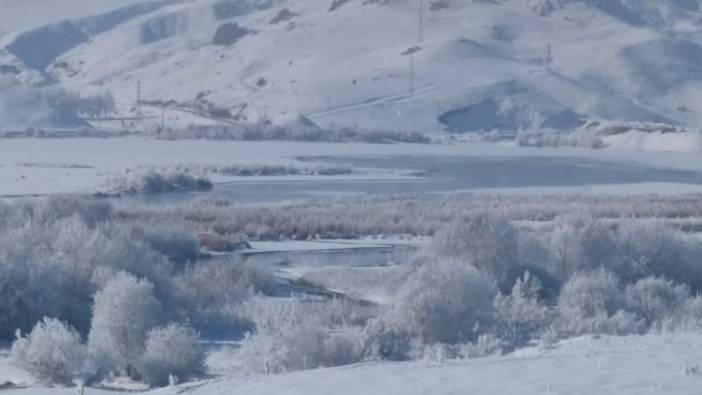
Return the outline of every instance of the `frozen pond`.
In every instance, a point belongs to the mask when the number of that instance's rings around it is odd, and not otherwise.
[[[349,165],[359,168],[366,168],[415,170],[416,177],[408,179],[364,180],[325,180],[322,176],[315,180],[262,182],[254,179],[217,185],[214,190],[205,194],[195,193],[142,196],[128,198],[152,204],[183,202],[204,195],[241,203],[269,203],[312,198],[383,194],[397,195],[404,194],[447,193],[470,191],[523,191],[559,188],[586,188],[590,186],[621,186],[625,193],[627,185],[656,184],[661,183],[697,187],[702,186],[702,172],[645,167],[640,165],[599,161],[580,158],[549,157],[472,157],[396,156],[392,157],[357,157],[337,158],[325,157],[303,158],[309,161]]]

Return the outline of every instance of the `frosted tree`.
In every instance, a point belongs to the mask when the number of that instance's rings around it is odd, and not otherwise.
[[[432,241],[431,251],[441,258],[468,262],[477,268],[493,277],[504,292],[508,294],[517,277],[524,272],[519,272],[518,245],[518,232],[507,219],[501,217],[482,214],[470,214],[439,231]]]
[[[152,385],[164,385],[172,381],[181,381],[202,374],[204,370],[204,352],[199,343],[199,335],[194,329],[178,324],[171,324],[165,327],[154,329],[149,332],[145,344],[145,350],[139,361],[138,371],[145,380]]]
[[[677,285],[670,281],[662,278],[655,278],[651,277],[640,280],[626,287],[625,294],[628,308],[636,313],[645,320],[648,327],[652,327],[657,330],[661,329],[665,323],[675,318],[676,312],[686,304],[690,297],[690,292],[688,287],[684,285]]]
[[[499,295],[494,299],[502,337],[506,338],[512,346],[520,346],[526,343],[545,329],[551,319],[548,308],[539,300],[543,289],[540,280],[532,275],[527,271],[522,278],[518,279],[513,288],[511,295]]]
[[[78,379],[88,374],[87,369],[89,365],[87,349],[81,342],[80,335],[72,328],[56,319],[45,318],[37,323],[31,332],[27,336],[23,337],[18,333],[16,341],[12,344],[11,356],[13,363],[32,374],[45,383],[52,384],[70,385],[74,379]]]
[[[626,310],[626,302],[624,293],[620,288],[618,278],[611,273],[603,270],[597,270],[587,273],[578,273],[565,283],[558,300],[559,324],[562,332],[566,335],[578,335],[590,333],[621,335],[642,332],[644,323],[634,314]]]
[[[420,268],[410,275],[398,293],[389,310],[383,316],[386,326],[407,332],[428,344],[437,343],[453,344],[475,340],[483,333],[493,326],[495,317],[493,300],[498,291],[492,281],[467,262],[447,259],[437,260],[432,259],[422,263]]]
[[[90,351],[96,355],[104,367],[116,369],[122,374],[133,375],[135,365],[138,361],[143,351],[148,332],[162,322],[163,313],[161,303],[155,298],[153,285],[146,280],[140,280],[129,274],[121,273],[106,284],[104,288],[96,294],[93,309],[93,315],[88,343]]]

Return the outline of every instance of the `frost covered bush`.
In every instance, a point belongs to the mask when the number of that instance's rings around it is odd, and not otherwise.
[[[127,177],[113,180],[114,188],[118,193],[125,193],[132,194],[139,193],[154,194],[178,191],[206,191],[213,188],[213,184],[208,178],[201,176],[196,176],[185,173],[173,172],[166,174],[153,171],[137,173]]]
[[[647,277],[663,277],[677,283],[688,285],[695,292],[702,291],[702,243],[688,237],[659,221],[653,221],[644,224],[624,222],[617,231],[617,239],[619,258],[617,262],[619,266],[611,268],[625,281],[632,282]]]
[[[95,354],[107,370],[114,369],[133,376],[133,369],[144,350],[147,333],[163,321],[163,313],[161,303],[155,298],[153,284],[145,280],[140,280],[129,274],[121,273],[107,283],[95,296],[92,321],[88,342],[89,350]]]
[[[518,256],[518,232],[507,219],[485,214],[474,214],[455,222],[438,232],[432,240],[431,251],[441,258],[468,262],[480,270],[490,275],[502,289],[509,290],[512,286],[515,279],[521,274]]]
[[[503,339],[493,334],[482,334],[474,342],[454,345],[438,344],[425,345],[419,358],[433,362],[441,362],[452,359],[469,359],[480,358],[495,355],[501,355],[507,351],[512,350],[513,346]]]
[[[479,336],[476,342],[459,345],[456,349],[456,354],[457,358],[467,359],[484,357],[492,355],[499,355],[514,348],[514,345],[509,343],[504,339],[492,334],[484,334]]]
[[[182,310],[184,318],[190,319],[202,332],[207,331],[226,330],[243,325],[245,320],[243,316],[243,303],[271,286],[268,273],[263,269],[233,258],[219,258],[189,266],[185,270],[174,277],[173,282],[175,286],[177,297],[177,307]]]
[[[593,270],[604,267],[612,267],[611,260],[616,257],[618,248],[613,230],[597,220],[592,215],[585,213],[570,215],[558,218],[555,222],[555,226],[549,241],[549,248],[552,253],[553,270],[561,279],[566,280],[576,273]]]
[[[548,243],[551,254],[553,271],[563,279],[567,279],[576,272],[603,269],[613,272],[623,283],[632,283],[647,277],[665,277],[675,282],[688,285],[695,291],[702,288],[702,266],[698,263],[702,255],[702,244],[685,236],[659,220],[642,223],[631,220],[626,220],[616,224],[607,224],[591,215],[581,214],[557,219]]]
[[[171,229],[148,229],[138,236],[145,241],[145,243],[156,251],[167,257],[173,262],[177,262],[181,264],[198,261],[200,251],[200,242],[197,236],[193,233],[185,230]]]
[[[80,220],[90,227],[106,223],[113,219],[114,213],[113,207],[108,203],[89,199],[70,197],[59,197],[61,196],[33,201],[24,201],[18,204],[32,221],[47,224],[62,219],[78,216]]]
[[[423,343],[440,343],[453,344],[473,341],[493,327],[495,319],[493,299],[498,291],[490,279],[469,263],[452,259],[438,259],[422,262],[414,273],[410,274],[405,283],[392,301],[389,309],[381,314],[381,319],[385,323],[384,327],[392,333],[405,333],[415,337]],[[386,335],[379,333],[380,338]]]
[[[169,381],[169,377],[173,377],[180,381],[195,377],[204,373],[204,352],[199,342],[199,335],[194,329],[178,324],[171,324],[164,327],[153,329],[148,332],[145,343],[144,351],[139,360],[137,369],[142,378],[151,385],[156,386],[166,385]]]
[[[315,302],[305,302],[298,299],[282,300],[267,300],[259,299],[249,304],[249,313],[256,328],[254,334],[247,338],[238,354],[241,364],[240,369],[252,373],[265,374],[280,373],[299,370],[342,365],[360,361],[362,357],[362,341],[360,328],[338,325],[334,325],[334,318],[323,314],[324,310],[315,305]]]
[[[702,328],[702,296],[695,296],[686,300],[684,304],[680,307],[674,316],[665,322],[662,329],[665,331],[678,331],[683,332],[700,331]]]
[[[396,361],[402,361],[416,358],[423,352],[422,347],[430,347],[434,345],[425,345],[417,335],[406,328],[402,328],[382,315],[369,321],[365,328],[364,339],[364,354],[371,359],[376,359]]]
[[[547,328],[553,319],[553,315],[541,299],[542,285],[539,279],[527,272],[516,282],[510,295],[497,295],[494,301],[499,325],[498,332],[503,340],[513,347],[517,347],[526,344],[531,340],[540,336]]]
[[[118,223],[111,206],[81,199],[53,198],[18,202],[0,206],[0,301],[0,339],[9,340],[16,329],[28,331],[45,316],[54,317],[67,322],[81,333],[86,334],[90,326],[92,295],[121,270],[129,272],[153,282],[160,297],[167,299],[173,267],[166,258],[151,247],[129,225]]]
[[[600,270],[577,274],[564,285],[558,300],[559,320],[557,324],[564,335],[603,334],[622,335],[642,332],[645,325],[636,315],[626,310],[626,302],[624,293],[620,288],[619,281],[613,274]]]
[[[687,302],[690,297],[689,289],[683,285],[676,285],[670,281],[658,278],[646,278],[627,286],[625,291],[626,301],[629,309],[634,312],[645,321],[647,327],[659,330],[668,322],[678,315]]]
[[[50,318],[45,318],[36,324],[30,333],[23,337],[19,334],[12,346],[11,353],[12,361],[21,368],[30,373],[43,382],[50,384],[70,385],[75,379],[84,379],[91,373],[90,359],[86,348],[81,342],[80,336],[74,329],[58,320]]]

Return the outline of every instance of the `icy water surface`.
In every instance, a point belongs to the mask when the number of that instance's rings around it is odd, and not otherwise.
[[[702,174],[694,172],[652,168],[618,163],[610,163],[584,159],[523,157],[510,158],[478,157],[406,157],[338,158],[316,157],[304,159],[309,161],[349,165],[359,168],[402,169],[414,170],[417,177],[411,179],[359,180],[326,180],[322,177],[311,181],[286,181],[264,182],[254,180],[219,185],[205,195],[240,203],[272,203],[310,198],[351,196],[373,194],[389,194],[393,195],[410,194],[443,193],[495,190],[525,191],[536,188],[561,188],[584,187],[595,185],[620,185],[650,183],[660,183],[702,185]],[[196,193],[185,193],[153,196],[131,197],[147,203],[176,203],[190,200],[204,194]]]

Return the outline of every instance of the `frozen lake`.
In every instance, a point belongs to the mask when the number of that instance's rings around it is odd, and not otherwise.
[[[326,180],[322,177],[312,180],[287,180],[265,181],[252,179],[216,185],[212,192],[140,196],[128,198],[152,204],[183,202],[204,195],[241,203],[269,203],[314,198],[353,196],[372,194],[384,194],[389,195],[468,192],[564,192],[663,193],[672,186],[674,190],[691,191],[702,190],[702,172],[648,167],[644,165],[608,162],[583,158],[549,157],[463,157],[441,156],[390,156],[386,157],[308,157],[303,160],[338,165],[349,165],[355,168],[372,168],[390,170],[412,170],[415,177],[396,179],[370,180]]]

